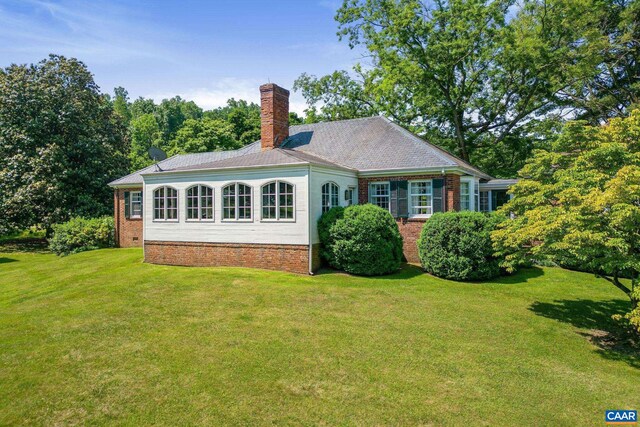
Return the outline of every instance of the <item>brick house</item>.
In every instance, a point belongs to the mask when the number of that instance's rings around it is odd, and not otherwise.
[[[109,183],[114,189],[116,236],[119,247],[144,246],[145,262],[189,266],[242,266],[310,273],[319,267],[317,220],[330,207],[362,203],[373,203],[389,210],[396,220],[404,239],[404,252],[408,262],[418,262],[416,242],[423,223],[435,212],[466,209],[470,210],[491,211],[509,199],[506,190],[515,181],[495,179],[438,147],[427,142],[383,117],[376,117],[294,126],[288,124],[289,92],[274,84],[261,85],[261,140],[237,150],[181,155],[175,156]]]

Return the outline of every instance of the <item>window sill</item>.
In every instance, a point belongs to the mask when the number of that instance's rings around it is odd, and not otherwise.
[[[231,219],[224,219],[220,221],[223,223],[250,223],[254,222],[253,219],[237,219],[239,220]]]
[[[260,222],[265,223],[294,223],[297,221],[294,219],[261,219]]]
[[[177,219],[163,220],[159,219],[155,219],[151,222],[160,223],[179,223],[179,220]]]
[[[215,219],[188,219],[184,221],[188,223],[211,223],[215,222]]]

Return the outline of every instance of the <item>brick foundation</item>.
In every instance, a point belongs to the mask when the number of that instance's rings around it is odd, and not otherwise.
[[[142,188],[129,188],[125,189],[114,189],[114,218],[116,243],[118,247],[141,247],[143,243],[143,222],[142,218],[130,219],[125,219],[125,199],[124,195],[125,191],[142,191]]]
[[[312,245],[312,271],[316,271],[322,266],[322,262],[320,254],[320,245],[321,244],[317,243]]]
[[[420,263],[417,246],[417,241],[423,226],[428,219],[396,218],[400,233],[403,238],[403,253],[408,262],[413,263]],[[359,178],[358,182],[359,194],[358,196],[360,204],[368,203],[368,193],[369,183],[373,182],[401,180],[420,180],[442,178],[441,174],[434,174],[430,175],[381,176],[363,178]],[[449,174],[445,176],[445,186],[446,196],[445,207],[447,211],[458,211],[460,208],[460,175]]]
[[[189,242],[145,241],[145,262],[156,264],[191,266],[231,266],[257,268],[286,271],[304,274],[309,274],[309,245],[236,244]]]

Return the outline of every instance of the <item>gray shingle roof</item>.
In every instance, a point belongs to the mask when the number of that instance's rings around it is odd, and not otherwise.
[[[492,178],[473,166],[442,149],[425,141],[382,116],[293,126],[290,127],[290,135],[279,150],[261,151],[260,140],[238,150],[191,154],[174,156],[159,163],[160,168],[164,171],[174,171],[204,169],[255,167],[292,164],[312,164],[342,169],[356,170],[360,172],[411,169],[458,168],[487,180]],[[116,186],[121,185],[142,184],[142,174],[152,173],[155,169],[154,165],[114,181],[110,185]]]
[[[247,154],[261,151],[260,140],[237,150],[219,151],[200,153],[196,153],[172,156],[158,163],[161,170],[167,170],[194,165],[198,165]],[[153,172],[155,169],[155,165],[152,165],[113,181],[109,185],[113,186],[142,184],[142,174]]]
[[[336,168],[342,168],[332,163],[309,154],[285,149],[278,148],[270,150],[254,152],[206,163],[195,165],[184,166],[171,169],[164,171],[181,171],[209,169],[239,168],[284,165],[304,165],[311,164]]]
[[[377,170],[458,167],[486,179],[490,176],[442,149],[423,140],[400,126],[381,116],[367,118],[294,126],[290,127],[290,137],[282,147],[311,154],[359,171],[373,171]]]

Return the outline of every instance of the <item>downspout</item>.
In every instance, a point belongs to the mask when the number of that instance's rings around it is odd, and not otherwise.
[[[313,261],[312,263],[313,255],[312,232],[311,222],[312,218],[311,205],[311,169],[312,167],[310,163],[308,168],[307,183],[307,209],[308,231],[308,243],[309,247],[308,252],[309,256],[308,263],[309,275],[314,276],[313,267]]]
[[[114,191],[115,207],[114,205],[115,223],[115,234],[117,247],[120,247],[120,189],[115,187]]]

